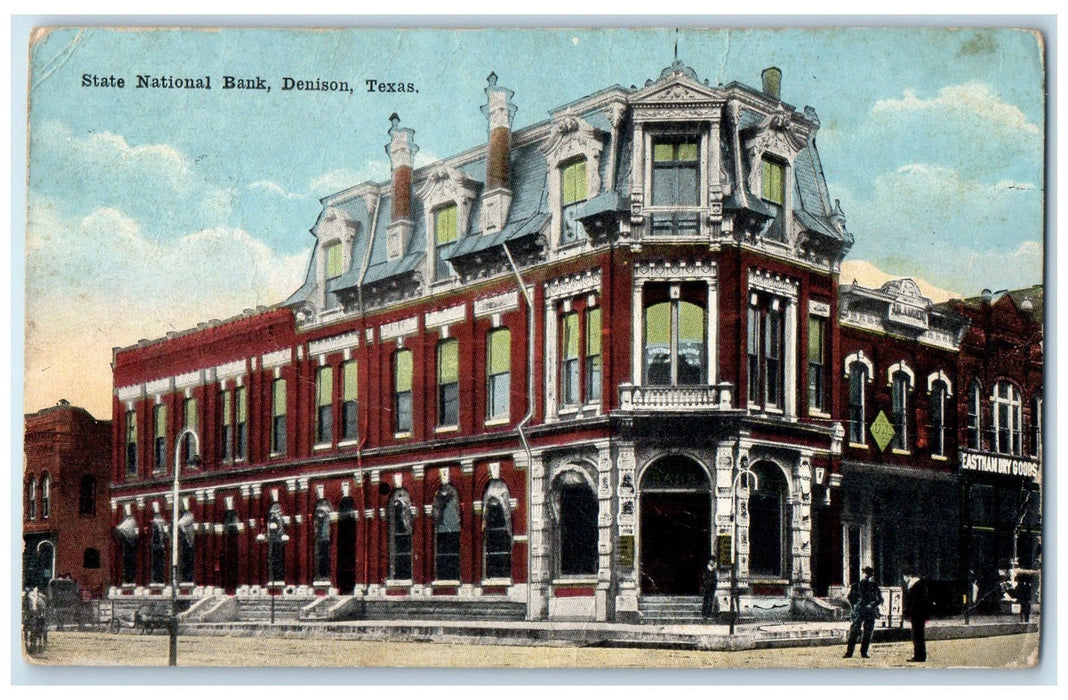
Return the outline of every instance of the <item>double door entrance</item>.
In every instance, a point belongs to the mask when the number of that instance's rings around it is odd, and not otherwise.
[[[703,468],[688,458],[678,456],[663,458],[650,466],[642,477],[640,491],[640,523],[639,538],[641,554],[640,565],[641,592],[645,595],[696,595],[700,593],[701,577],[712,550],[712,511],[709,479]]]

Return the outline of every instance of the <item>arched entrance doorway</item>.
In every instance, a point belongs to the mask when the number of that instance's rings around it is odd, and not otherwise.
[[[749,572],[751,577],[778,579],[786,578],[789,569],[787,560],[789,539],[786,531],[789,522],[788,505],[788,486],[785,475],[777,465],[768,461],[762,461],[750,468],[757,476],[758,488],[750,491],[748,502],[750,551],[749,556]]]
[[[224,514],[223,543],[220,558],[220,566],[223,586],[227,594],[234,595],[239,584],[239,535],[240,531],[238,516],[235,510],[229,510]]]
[[[646,469],[641,479],[640,494],[641,589],[643,594],[664,595],[696,595],[700,589],[701,572],[711,554],[711,496],[709,479],[703,468],[693,460],[682,456],[670,456],[659,459]]]
[[[337,581],[339,592],[346,595],[353,593],[356,581],[356,514],[354,508],[354,500],[350,497],[343,497],[340,502],[338,508],[337,575]]]

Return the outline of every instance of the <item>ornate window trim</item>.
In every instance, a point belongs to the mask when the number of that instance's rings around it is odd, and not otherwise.
[[[936,381],[940,381],[944,383],[946,387],[946,398],[951,398],[953,394],[952,382],[941,369],[927,376],[927,390],[929,394],[933,391],[933,386]]]
[[[550,237],[554,248],[560,247],[562,232],[562,185],[563,167],[578,159],[586,159],[587,201],[601,193],[600,162],[607,134],[596,129],[580,117],[566,114],[555,118],[546,141],[539,149],[546,157],[548,165],[547,184],[548,207],[551,214]]]
[[[435,269],[437,243],[436,238],[435,212],[453,203],[457,209],[457,240],[463,239],[469,229],[470,215],[480,184],[456,168],[445,164],[432,169],[427,175],[415,195],[423,202],[426,225],[426,279],[437,281],[445,281],[450,278],[437,278],[434,273]]]
[[[915,373],[903,359],[887,368],[887,386],[892,387],[894,375],[899,372],[904,373],[908,378],[908,383],[910,391],[915,388]]]
[[[873,364],[861,349],[855,353],[851,354],[845,358],[844,367],[844,377],[848,378],[850,375],[850,368],[855,362],[859,362],[867,367],[868,373],[867,383],[871,384],[875,374]]]
[[[327,308],[327,285],[330,280],[342,276],[351,269],[353,244],[359,229],[359,223],[345,211],[336,207],[327,207],[316,229],[318,248],[316,252],[316,303],[320,309]],[[342,259],[340,274],[329,278],[327,269],[328,249],[340,244]]]

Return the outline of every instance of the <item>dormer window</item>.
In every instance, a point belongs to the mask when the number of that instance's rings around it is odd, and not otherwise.
[[[576,217],[580,204],[588,199],[587,162],[584,158],[572,162],[564,166],[561,171],[561,212],[562,216],[561,231],[561,243],[566,244],[585,239],[586,233],[582,223]]]
[[[699,156],[699,139],[695,136],[657,137],[653,142],[652,187],[652,207],[693,208],[699,206],[699,185],[700,179]],[[693,234],[698,233],[698,211],[677,210],[664,212],[655,212],[652,216],[652,231],[654,235]]]
[[[785,165],[781,162],[765,156],[762,160],[762,198],[770,203],[781,206],[785,203]]]
[[[453,272],[451,264],[443,258],[440,251],[441,247],[456,240],[458,236],[458,209],[455,203],[438,208],[434,212],[435,247],[434,262],[434,276],[436,280],[445,279],[452,276]]]
[[[342,275],[344,271],[343,250],[340,242],[336,242],[328,245],[325,249],[326,265],[326,276],[328,280]]]

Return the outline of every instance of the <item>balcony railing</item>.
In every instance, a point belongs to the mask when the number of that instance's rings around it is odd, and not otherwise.
[[[716,385],[684,386],[637,386],[623,383],[620,387],[620,406],[622,411],[663,411],[667,412],[686,410],[728,410],[732,408],[732,383],[724,382]]]

